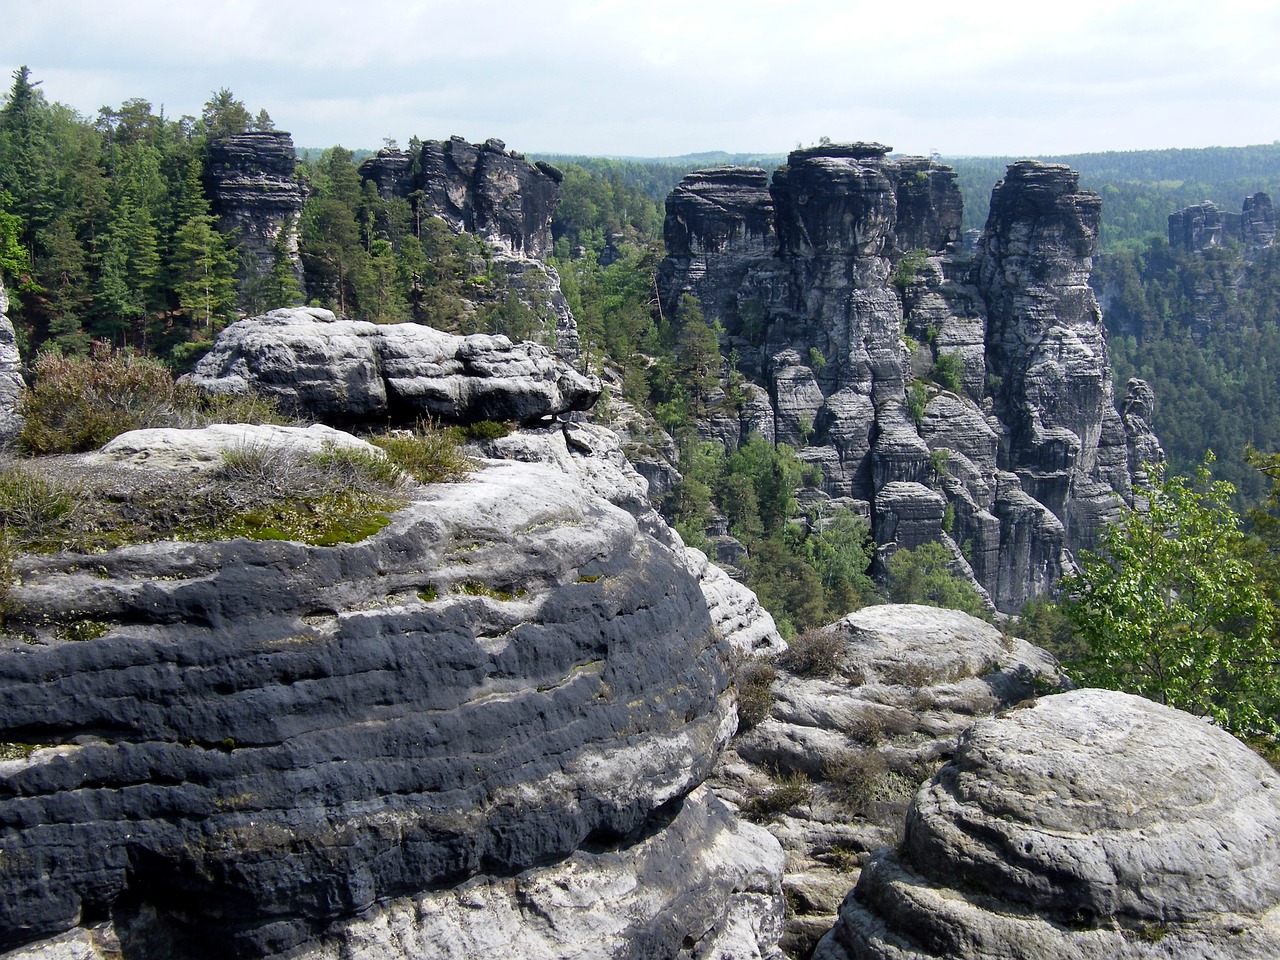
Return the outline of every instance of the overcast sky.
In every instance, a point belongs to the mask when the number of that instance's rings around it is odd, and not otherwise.
[[[949,0],[772,0],[356,0],[41,0],[11,5],[0,17],[0,63],[6,74],[26,63],[48,97],[92,116],[99,107],[141,96],[172,115],[197,114],[214,89],[227,86],[255,113],[264,107],[299,146],[381,147],[384,138],[498,137],[520,152],[660,156],[712,150],[779,153],[820,139],[878,141],[908,153],[1027,156],[1102,150],[1270,143],[1280,138],[1280,5],[1273,0]]]

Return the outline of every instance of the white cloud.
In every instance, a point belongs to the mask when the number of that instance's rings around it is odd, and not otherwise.
[[[779,151],[820,137],[881,140],[902,149],[951,153],[1029,153],[1275,140],[1268,116],[1280,90],[1280,68],[1272,44],[1280,32],[1280,10],[1269,0],[1164,0],[1078,0],[1070,6],[1025,4],[1024,0],[915,0],[910,5],[829,0],[555,0],[466,4],[450,0],[369,0],[356,4],[326,0],[226,0],[193,4],[138,0],[115,4],[83,0],[48,0],[6,13],[0,44],[0,69],[27,63],[50,97],[87,112],[140,95],[174,114],[197,113],[213,89],[229,87],[254,110],[263,107],[303,145],[379,146],[383,137],[500,136],[518,150],[658,155],[716,148]]]

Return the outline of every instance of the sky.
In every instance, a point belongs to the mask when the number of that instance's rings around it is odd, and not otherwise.
[[[379,148],[388,140],[498,137],[519,152],[628,156],[672,156],[705,151],[782,153],[820,139],[876,141],[911,154],[1034,156],[1112,150],[1270,143],[1280,140],[1280,5],[1273,0],[948,0],[731,0],[308,0],[44,0],[13,5],[0,16],[0,66],[7,74],[26,64],[48,97],[88,116],[132,98],[146,99],[169,116],[197,115],[215,90],[228,87],[255,114],[263,108],[299,147]]]

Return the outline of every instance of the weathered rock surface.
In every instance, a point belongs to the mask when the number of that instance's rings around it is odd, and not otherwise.
[[[26,385],[22,375],[22,364],[14,329],[7,315],[10,300],[2,278],[0,276],[0,445],[15,438],[21,429],[21,420],[17,410],[18,395]]]
[[[1168,242],[1172,249],[1187,253],[1201,252],[1233,241],[1244,245],[1247,255],[1252,255],[1275,243],[1276,229],[1272,200],[1268,194],[1260,192],[1244,198],[1241,214],[1228,213],[1210,200],[1193,205],[1171,214],[1168,219]]]
[[[762,170],[727,168],[690,174],[668,197],[667,257],[658,271],[664,309],[677,318],[681,296],[692,293],[727,333],[721,348],[738,353],[740,369],[768,391],[769,409],[735,421],[723,416],[699,426],[701,435],[733,446],[753,430],[798,447],[801,458],[822,468],[827,496],[871,502],[873,534],[885,551],[946,538],[944,519],[954,514],[953,543],[971,562],[957,561],[957,572],[973,577],[1001,610],[1015,611],[1071,567],[1071,551],[1094,545],[1101,526],[1131,494],[1133,462],[1159,456],[1150,421],[1124,420],[1115,407],[1099,311],[1087,283],[1097,234],[1100,200],[1078,190],[1077,176],[1065,167],[1028,162],[1013,164],[993,195],[991,217],[973,256],[960,252],[961,201],[953,170],[926,159],[888,157],[888,147],[864,144],[828,145],[794,151],[769,182]],[[924,510],[926,492],[950,509]],[[910,499],[901,484],[920,486]]]
[[[578,357],[579,342],[576,323],[561,289],[557,272],[545,262],[552,249],[551,220],[559,201],[560,171],[545,162],[531,163],[495,138],[475,145],[458,136],[445,141],[426,140],[415,152],[386,147],[362,163],[359,174],[374,184],[382,197],[407,200],[416,218],[438,217],[456,233],[472,233],[489,243],[494,261],[507,277],[508,289],[539,316],[546,315],[557,354],[570,359]]]
[[[296,177],[296,158],[290,133],[275,131],[245,133],[211,142],[205,173],[205,186],[222,233],[234,233],[239,250],[248,254],[257,277],[271,273],[278,248],[284,252],[300,286],[304,276],[298,249],[298,222],[306,197]]]
[[[468,482],[431,488],[366,542],[329,548],[277,542],[157,543],[84,556],[21,557],[9,637],[0,642],[1,740],[34,746],[0,762],[0,944],[29,956],[88,956],[86,943],[117,938],[125,956],[181,957],[311,955],[385,956],[387,937],[431,937],[436,922],[479,933],[466,903],[551,904],[572,876],[597,880],[560,898],[561,916],[597,930],[602,954],[635,957],[771,955],[770,930],[780,910],[768,881],[776,857],[765,838],[734,826],[706,799],[683,800],[706,776],[734,724],[728,644],[714,627],[687,558],[641,531],[635,519],[560,471],[534,463],[490,462]],[[627,902],[615,917],[582,918],[593,902]],[[456,895],[424,893],[464,883],[484,876]],[[524,872],[576,856],[546,875]]]
[[[955,751],[957,735],[973,722],[1065,682],[1052,659],[1041,650],[960,612],[910,605],[882,605],[859,610],[823,631],[838,651],[836,668],[829,676],[798,674],[779,661],[768,715],[753,728],[737,735],[724,755],[711,786],[723,798],[750,813],[762,809],[761,800],[797,774],[809,781],[804,798],[761,816],[786,851],[785,889],[793,907],[783,944],[793,955],[804,956],[834,922],[839,905],[871,852],[898,839],[907,805],[918,785]]]
[[[993,957],[1262,958],[1280,952],[1280,779],[1268,765],[1235,739],[1203,721],[1139,698],[1107,691],[1083,690],[1050,697],[978,723],[965,733],[955,757],[915,794],[899,849],[882,851],[864,868],[857,887],[841,907],[840,922],[814,953],[819,960],[855,958]]]
[[[331,312],[315,308],[280,309],[230,326],[220,334],[212,350],[196,366],[190,382],[209,392],[239,394],[254,391],[278,400],[287,411],[331,422],[411,422],[425,416],[452,422],[499,421],[531,422],[575,410],[587,410],[601,394],[599,379],[579,373],[537,343],[512,344],[506,336],[457,336],[416,324],[380,325],[362,321],[337,320]]]
[[[386,456],[381,449],[348,433],[318,424],[307,427],[239,424],[216,424],[197,429],[153,428],[126,432],[110,441],[91,457],[128,465],[170,471],[199,471],[215,469],[224,464],[224,455],[230,452],[265,451],[287,451],[307,456],[337,449],[358,451],[372,457]]]

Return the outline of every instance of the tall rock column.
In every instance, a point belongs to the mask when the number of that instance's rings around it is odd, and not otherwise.
[[[1097,240],[1102,200],[1095,194],[1078,190],[1078,174],[1067,166],[1026,161],[1013,164],[993,192],[989,219],[975,259],[973,278],[987,305],[987,366],[1001,377],[993,392],[995,411],[1007,429],[1001,452],[1002,465],[1017,475],[1027,493],[1050,509],[1064,524],[1069,548],[1093,545],[1101,525],[1129,493],[1128,456],[1124,424],[1116,410],[1100,311],[1088,282]]]
[[[298,223],[305,197],[295,175],[296,161],[291,134],[281,131],[260,131],[241,134],[211,142],[204,183],[223,233],[235,232],[240,249],[248,253],[248,262],[259,277],[271,273],[280,239],[298,283],[302,284],[303,272],[298,250]]]

